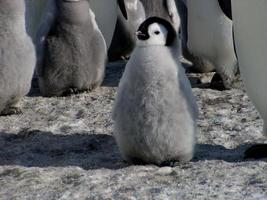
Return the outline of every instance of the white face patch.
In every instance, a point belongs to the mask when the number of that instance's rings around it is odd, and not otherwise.
[[[148,30],[149,38],[145,40],[137,40],[137,45],[142,46],[154,46],[158,45],[162,46],[166,45],[167,35],[168,33],[166,28],[162,25],[158,23],[151,23],[153,24],[149,25]]]

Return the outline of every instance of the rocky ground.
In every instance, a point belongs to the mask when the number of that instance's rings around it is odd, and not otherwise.
[[[129,165],[122,160],[112,135],[112,128],[111,111],[115,96],[117,85],[123,71],[123,63],[113,63],[108,66],[106,79],[102,87],[93,92],[69,97],[51,98],[39,97],[37,88],[33,88],[30,96],[24,98],[21,102],[23,114],[19,115],[0,117],[0,200],[7,200],[12,199],[25,200],[36,199],[40,200],[67,199],[73,200],[94,199],[220,199],[250,199],[260,200],[267,199],[267,160],[244,160],[243,155],[244,151],[253,144],[266,142],[261,133],[262,121],[257,112],[242,89],[235,89],[226,91],[210,90],[207,83],[212,75],[190,74],[200,112],[198,123],[199,130],[195,157],[191,162],[174,167],[158,167],[153,165],[139,166]]]

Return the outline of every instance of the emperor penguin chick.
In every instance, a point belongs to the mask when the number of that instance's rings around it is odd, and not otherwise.
[[[31,85],[31,81],[34,69],[36,62],[36,58],[34,46],[31,39],[26,31],[26,4],[24,0],[0,0],[0,115],[4,115],[15,114],[21,112],[17,106],[18,101],[24,96],[28,93]]]
[[[57,9],[55,21],[47,37],[44,52],[43,64],[38,70],[39,85],[42,95],[47,96],[58,96],[67,95],[78,92],[88,90],[92,90],[101,84],[103,80],[105,70],[106,58],[106,45],[103,37],[96,23],[94,14],[91,10],[87,0],[58,0],[56,3]]]
[[[190,84],[181,65],[176,57],[179,52],[179,50],[176,32],[171,23],[162,18],[155,17],[151,17],[142,23],[137,32],[137,45],[128,63],[118,88],[118,92],[113,111],[114,127],[114,135],[122,156],[126,161],[142,163],[151,163],[159,165],[170,164],[173,162],[185,162],[190,160],[193,156],[195,142],[196,126],[196,122],[198,111],[196,103],[193,96]]]

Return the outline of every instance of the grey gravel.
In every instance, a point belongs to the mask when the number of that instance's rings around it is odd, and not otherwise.
[[[267,141],[261,133],[263,123],[254,107],[249,100],[242,88],[224,91],[220,91],[196,87],[210,79],[211,74],[189,74],[191,80],[200,79],[196,82],[192,82],[194,87],[193,91],[196,97],[200,111],[200,116],[198,122],[199,131],[197,141],[197,148],[195,156],[191,162],[179,165],[173,168],[169,167],[161,168],[153,165],[137,166],[127,164],[121,159],[118,148],[112,136],[112,128],[111,111],[115,96],[117,85],[123,71],[124,62],[110,64],[107,69],[107,76],[102,87],[93,92],[68,97],[46,98],[38,96],[38,88],[33,87],[31,94],[20,102],[24,113],[19,115],[0,117],[0,200],[7,200],[15,199],[22,200],[38,199],[42,200],[65,199],[75,200],[92,199],[164,199],[231,199],[262,200],[267,199],[267,160],[243,160],[243,154],[245,149],[256,143],[263,143]]]

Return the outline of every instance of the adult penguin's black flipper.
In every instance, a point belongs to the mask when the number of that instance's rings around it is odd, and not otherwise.
[[[128,19],[126,8],[124,0],[118,0],[118,4],[123,15],[126,20]]]
[[[218,0],[220,6],[226,16],[232,20],[232,11],[231,4],[231,0]]]

